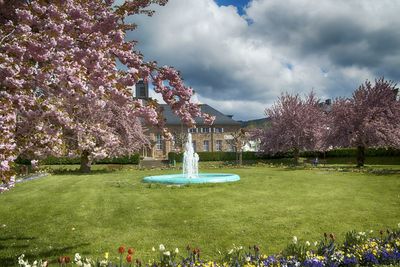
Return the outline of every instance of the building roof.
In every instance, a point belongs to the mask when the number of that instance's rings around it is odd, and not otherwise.
[[[206,104],[200,104],[201,110],[204,113],[206,113],[216,117],[213,125],[226,125],[239,126],[242,124],[241,123],[234,120],[233,120],[231,116],[222,113],[210,106]],[[178,116],[174,114],[170,107],[166,104],[160,104],[161,107],[163,107],[163,115],[166,120],[166,125],[181,125],[181,121],[179,117]],[[203,119],[198,117],[196,119],[195,117],[196,125],[198,126],[205,125]]]
[[[264,118],[245,121],[240,121],[242,129],[243,128],[262,128],[266,126],[266,125],[272,120],[268,117]]]

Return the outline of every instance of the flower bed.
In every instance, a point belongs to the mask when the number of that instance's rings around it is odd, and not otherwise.
[[[374,231],[362,232],[351,231],[347,233],[343,243],[337,243],[334,234],[325,234],[321,240],[312,242],[299,240],[296,236],[292,241],[282,252],[272,255],[266,255],[262,253],[257,245],[247,247],[235,246],[224,254],[218,259],[208,260],[201,258],[201,249],[187,246],[184,253],[180,253],[179,249],[169,250],[161,244],[157,250],[153,247],[153,252],[158,256],[154,259],[144,263],[139,259],[134,258],[135,251],[133,248],[125,249],[124,245],[118,248],[118,260],[112,262],[107,251],[101,260],[95,260],[82,256],[77,252],[73,258],[66,256],[60,256],[57,261],[60,266],[82,266],[86,267],[97,266],[116,267],[131,266],[140,267],[144,266],[153,267],[190,267],[197,266],[212,267],[245,266],[296,267],[322,267],[327,266],[331,267],[352,266],[395,265],[400,265],[400,222],[398,228],[393,230],[379,231],[379,235],[374,235]],[[19,266],[30,267],[48,266],[49,260],[37,260],[30,264],[22,254],[18,259]]]

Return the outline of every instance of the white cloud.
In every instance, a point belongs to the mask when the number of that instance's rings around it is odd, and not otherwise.
[[[138,49],[143,52],[147,60],[157,60],[160,64],[172,65],[181,71],[186,83],[196,90],[199,100],[207,103],[227,114],[233,114],[240,119],[264,117],[264,108],[273,103],[281,92],[305,93],[313,89],[321,98],[347,95],[365,79],[384,74],[390,69],[393,75],[397,73],[391,66],[398,66],[400,58],[389,57],[385,51],[397,51],[398,47],[390,44],[397,41],[395,36],[388,36],[387,29],[393,29],[396,33],[399,20],[395,11],[399,5],[389,1],[329,1],[293,0],[289,1],[269,0],[253,0],[245,11],[247,16],[239,16],[235,7],[219,7],[213,0],[170,0],[166,6],[157,8],[154,17],[137,16],[131,19],[140,27],[128,37],[139,41]],[[379,42],[379,38],[386,38],[385,44]]]

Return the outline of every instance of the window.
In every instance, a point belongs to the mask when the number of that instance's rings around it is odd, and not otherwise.
[[[163,148],[163,140],[161,134],[157,134],[156,139],[156,149],[158,150],[162,150]]]
[[[222,151],[222,140],[216,140],[216,151]]]
[[[209,140],[204,140],[203,143],[203,151],[209,151]]]
[[[214,132],[217,133],[223,133],[224,132],[224,128],[214,128]]]
[[[195,153],[197,151],[196,142],[197,141],[192,141],[193,149]]]
[[[197,128],[189,128],[189,133],[197,133]]]
[[[208,128],[204,127],[205,128],[201,128],[201,132],[204,133],[210,133],[211,132],[210,129],[212,128]]]

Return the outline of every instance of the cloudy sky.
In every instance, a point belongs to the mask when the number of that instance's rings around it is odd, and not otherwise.
[[[196,89],[198,101],[209,104],[226,114],[233,114],[235,119],[247,120],[264,117],[264,110],[273,103],[282,92],[305,94],[313,89],[321,99],[347,96],[366,79],[372,80],[376,77],[384,76],[397,82],[400,81],[400,1],[394,0],[264,0],[170,0],[165,7],[155,7],[156,13],[153,17],[137,16],[130,18],[139,26],[138,30],[130,33],[128,37],[139,41],[137,48],[144,54],[147,60],[155,60],[161,65],[171,65],[180,70],[187,85]]]

